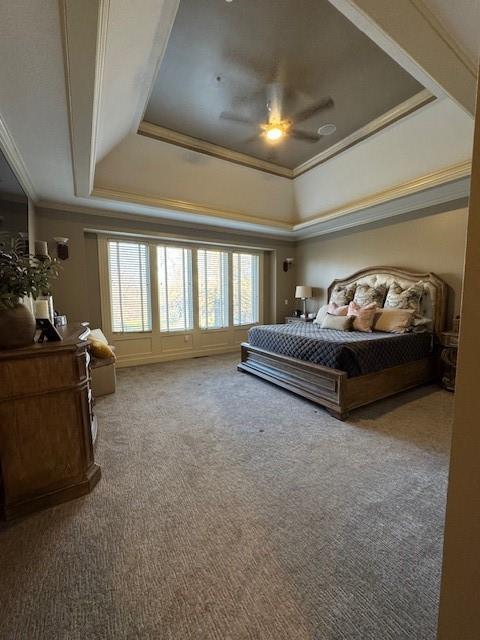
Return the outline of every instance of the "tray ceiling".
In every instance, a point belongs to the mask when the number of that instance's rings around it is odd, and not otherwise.
[[[222,0],[181,0],[166,51],[145,112],[143,121],[194,139],[187,142],[180,136],[154,135],[203,152],[207,143],[293,170],[328,149],[421,91],[423,87],[326,0],[235,0],[228,2]],[[273,92],[274,96],[280,94],[281,118],[289,118],[330,95],[335,105],[298,123],[296,128],[314,135],[323,124],[334,123],[337,129],[334,134],[313,142],[287,137],[272,146],[261,135],[260,125],[268,119],[267,103]],[[222,112],[230,112],[255,122],[250,124],[226,120],[221,117]],[[195,140],[203,141],[196,148]],[[223,154],[216,148],[215,155]]]

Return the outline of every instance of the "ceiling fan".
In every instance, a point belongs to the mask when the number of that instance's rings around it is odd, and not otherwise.
[[[282,110],[285,87],[282,83],[275,82],[268,85],[266,89],[265,117],[263,122],[255,118],[227,111],[221,113],[219,118],[243,124],[258,126],[258,132],[247,141],[251,141],[260,137],[273,144],[277,143],[289,137],[313,143],[318,142],[325,134],[308,132],[297,128],[298,124],[321,112],[335,106],[331,97],[327,97],[299,111],[290,117],[283,117]]]

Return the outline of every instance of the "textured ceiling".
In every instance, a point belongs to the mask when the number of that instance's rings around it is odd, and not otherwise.
[[[418,92],[423,88],[397,64],[325,0],[236,0],[228,3],[222,0],[181,0],[166,52],[143,120],[187,135],[290,168],[294,168]],[[334,122],[338,132],[315,143],[290,138],[276,145],[272,156],[272,146],[259,136],[259,124],[266,121],[267,86],[279,80],[284,88],[281,117],[289,117],[326,96],[333,97],[335,106],[302,122],[298,128],[314,134],[322,124]],[[219,118],[224,110],[254,119],[258,125],[230,122]]]

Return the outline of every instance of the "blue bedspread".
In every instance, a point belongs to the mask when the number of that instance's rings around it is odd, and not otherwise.
[[[432,351],[433,342],[431,333],[415,333],[395,334],[379,332],[366,333],[354,331],[348,332],[329,329],[321,329],[316,323],[293,323],[282,325],[261,325],[249,329],[248,340],[251,345],[273,352],[347,372],[350,377],[359,376],[427,357]]]

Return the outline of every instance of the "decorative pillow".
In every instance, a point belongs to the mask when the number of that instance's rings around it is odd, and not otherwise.
[[[404,333],[409,331],[414,317],[413,310],[391,308],[381,309],[373,328],[375,331],[379,331],[393,333]]]
[[[344,306],[349,304],[353,300],[355,293],[356,288],[356,284],[350,284],[348,285],[336,285],[333,290],[331,294],[330,303],[334,303],[338,306]]]
[[[381,284],[374,287],[367,284],[358,284],[355,293],[353,300],[355,303],[361,307],[371,303],[376,303],[379,307],[383,307],[386,293],[386,284]]]
[[[349,303],[347,316],[353,317],[353,330],[364,332],[372,332],[372,327],[374,323],[378,308],[376,303],[371,303],[362,307],[353,302]]]
[[[424,287],[422,282],[419,282],[405,289],[402,288],[397,282],[393,282],[389,287],[384,306],[385,308],[412,309],[416,314],[420,314],[420,305],[424,292]]]
[[[353,317],[346,316],[342,316],[334,315],[328,313],[322,323],[321,328],[324,329],[332,329],[342,331],[350,331],[352,326]]]
[[[102,341],[98,340],[90,340],[90,349],[92,354],[95,358],[102,359],[108,359],[113,357],[115,360],[115,354],[110,346]]]
[[[348,305],[340,306],[334,303],[328,303],[330,304],[324,305],[320,308],[314,321],[313,322],[317,324],[322,324],[323,321],[328,313],[332,315],[343,316],[347,315]]]

